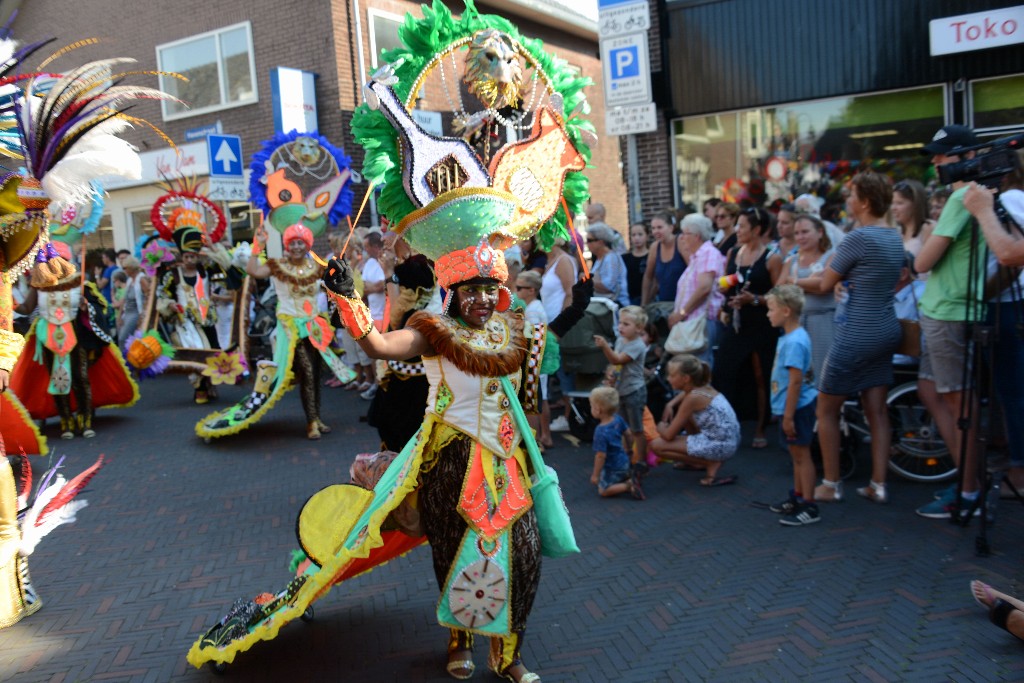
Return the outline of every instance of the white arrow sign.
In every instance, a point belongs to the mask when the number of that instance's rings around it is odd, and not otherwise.
[[[239,160],[234,153],[231,147],[225,139],[221,144],[215,155],[215,161],[223,164],[223,173],[226,174],[230,173],[233,164]]]

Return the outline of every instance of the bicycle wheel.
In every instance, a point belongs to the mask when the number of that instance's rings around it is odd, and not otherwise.
[[[914,481],[934,482],[952,479],[956,474],[956,466],[951,454],[942,439],[932,417],[921,403],[917,394],[916,382],[908,382],[892,389],[887,396],[887,402],[893,435],[889,468],[898,475]]]

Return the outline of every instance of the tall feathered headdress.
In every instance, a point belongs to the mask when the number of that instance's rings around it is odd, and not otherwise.
[[[11,119],[19,141],[16,155],[23,159],[25,175],[9,174],[0,179],[0,239],[4,250],[2,268],[15,275],[28,269],[34,257],[33,286],[47,286],[74,272],[73,267],[58,257],[53,248],[46,247],[49,221],[48,208],[51,202],[62,208],[85,203],[98,191],[91,181],[107,175],[137,179],[141,177],[141,162],[133,146],[115,135],[134,123],[149,123],[124,113],[127,103],[139,99],[175,99],[155,88],[121,84],[128,75],[156,73],[145,71],[116,71],[121,65],[135,61],[124,57],[91,62],[63,74],[45,71],[54,60],[78,48],[98,42],[94,39],[81,40],[48,56],[33,74],[13,73],[25,58],[49,40],[17,49],[11,38],[0,33],[0,59],[10,54],[0,65],[0,86],[17,85],[13,92],[8,92],[9,102],[0,103],[0,118],[7,116],[8,123],[0,125],[10,131]],[[163,139],[170,140],[154,126]]]

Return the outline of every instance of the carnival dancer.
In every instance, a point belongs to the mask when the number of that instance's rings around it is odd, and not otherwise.
[[[77,434],[85,438],[94,437],[93,419],[96,407],[130,407],[138,401],[139,391],[123,359],[111,327],[108,303],[93,282],[83,282],[76,271],[51,285],[33,287],[20,308],[27,314],[37,309],[38,315],[27,337],[26,347],[12,373],[11,389],[21,400],[34,419],[42,420],[59,415],[61,439],[72,439]],[[52,242],[57,253],[67,261],[73,260],[68,246],[60,242]]]
[[[540,41],[524,40],[506,19],[479,14],[471,0],[459,19],[437,0],[424,20],[407,17],[402,36],[409,46],[386,53],[389,62],[363,87],[367,102],[354,115],[353,132],[366,151],[362,177],[372,186],[382,186],[377,208],[408,246],[434,262],[438,285],[446,290],[444,313],[415,312],[403,328],[381,333],[355,290],[350,266],[332,258],[323,277],[345,327],[370,357],[397,361],[421,356],[429,386],[423,424],[400,454],[377,458],[390,464],[372,480],[325,487],[305,502],[296,525],[307,558],[285,590],[238,603],[197,641],[187,656],[192,665],[225,664],[259,640],[274,638],[284,623],[303,614],[328,588],[411,549],[426,539],[430,541],[441,596],[436,617],[448,631],[447,672],[461,680],[474,675],[473,640],[477,634],[492,639],[488,666],[501,677],[520,683],[540,680],[521,660],[523,636],[540,577],[541,553],[558,557],[577,551],[566,509],[540,456],[524,413],[537,411],[539,378],[547,337],[545,326],[529,324],[520,310],[511,310],[512,294],[502,285],[509,275],[501,250],[535,235],[544,247],[569,234],[571,216],[582,210],[587,198],[585,132],[593,128],[577,114],[585,110],[584,79],[540,49]],[[513,142],[492,146],[493,136],[443,137],[424,131],[410,114],[409,106],[427,77],[461,102],[463,81],[484,111],[524,105],[514,120],[498,111],[502,123],[523,133]],[[572,305],[553,324],[569,326],[583,317],[592,285],[588,279],[574,288]],[[465,76],[444,76],[457,54],[465,56]]]
[[[74,276],[74,268],[48,241],[51,199],[59,209],[88,202],[97,192],[88,179],[106,175],[139,178],[142,164],[133,146],[115,136],[130,124],[120,110],[128,99],[169,99],[166,94],[151,88],[122,84],[123,75],[114,69],[130,59],[94,60],[63,75],[44,74],[48,86],[41,97],[36,79],[40,74],[16,74],[21,62],[48,42],[44,41],[18,48],[10,36],[9,24],[0,29],[0,87],[11,91],[0,102],[0,154],[19,160],[11,167],[24,167],[20,174],[6,173],[0,177],[0,393],[1,457],[7,447],[38,454],[46,444],[32,429],[20,444],[8,439],[29,416],[8,389],[13,383],[11,374],[25,341],[12,331],[12,286],[19,276],[31,270],[30,284],[37,288],[50,288]],[[70,500],[100,467],[100,462],[66,485],[59,479],[59,490],[43,489],[19,526],[18,504],[28,500],[27,491],[20,497],[7,458],[0,457],[0,568],[0,627],[8,626],[39,609],[42,604],[31,585],[26,558],[43,535],[58,524],[72,520],[84,502]],[[78,47],[96,43],[88,38],[63,49],[43,61],[45,65]],[[25,464],[22,468],[24,478],[32,470]]]
[[[314,239],[311,231],[301,223],[284,230],[285,258],[271,258],[261,263],[258,256],[265,251],[267,236],[265,229],[259,230],[245,270],[250,276],[259,279],[271,279],[278,298],[276,311],[277,323],[273,361],[257,362],[256,383],[252,393],[236,406],[209,415],[196,425],[196,433],[203,438],[215,438],[239,432],[257,422],[292,386],[292,377],[297,377],[305,416],[307,439],[316,440],[332,430],[320,418],[321,387],[320,374],[321,359],[325,361],[337,379],[343,382],[350,381],[355,374],[329,348],[335,331],[317,305],[317,294],[323,269],[309,256]]]
[[[238,303],[246,298],[245,273],[232,262],[231,256],[220,242],[226,230],[227,222],[222,210],[202,193],[202,184],[185,178],[165,182],[168,192],[156,201],[151,210],[151,219],[159,235],[165,240],[173,241],[179,251],[179,262],[162,263],[156,274],[155,296],[151,297],[141,329],[157,329],[176,351],[168,371],[187,373],[194,390],[193,401],[203,405],[216,396],[206,369],[209,361],[222,353],[217,330],[218,317],[213,295],[215,285],[235,293],[235,302],[229,351],[237,355],[244,355],[245,341],[243,306]]]

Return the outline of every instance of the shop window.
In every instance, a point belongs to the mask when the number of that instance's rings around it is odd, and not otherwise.
[[[673,152],[677,203],[689,202],[696,206],[710,196],[768,204],[789,199],[805,190],[823,194],[833,189],[864,163],[896,177],[926,178],[930,162],[917,151],[944,122],[944,85],[895,92],[853,96],[673,120]]]
[[[180,99],[182,103],[167,101],[162,102],[164,120],[171,120],[258,102],[251,23],[246,22],[157,46],[157,60],[160,71],[175,72],[188,78],[188,82],[169,76],[160,76],[161,89]]]
[[[155,234],[155,230],[150,217],[151,208],[147,207],[128,211],[131,239],[132,240],[130,248],[134,251],[137,245],[139,245],[143,236],[150,236]]]
[[[1024,73],[1012,76],[972,81],[970,86],[973,121],[972,127],[978,130],[1021,128],[1024,123]]]
[[[109,248],[115,248],[113,233],[112,219],[109,213],[104,213],[96,230],[84,236],[85,246],[87,252]],[[76,251],[81,250],[81,245],[77,245]]]

